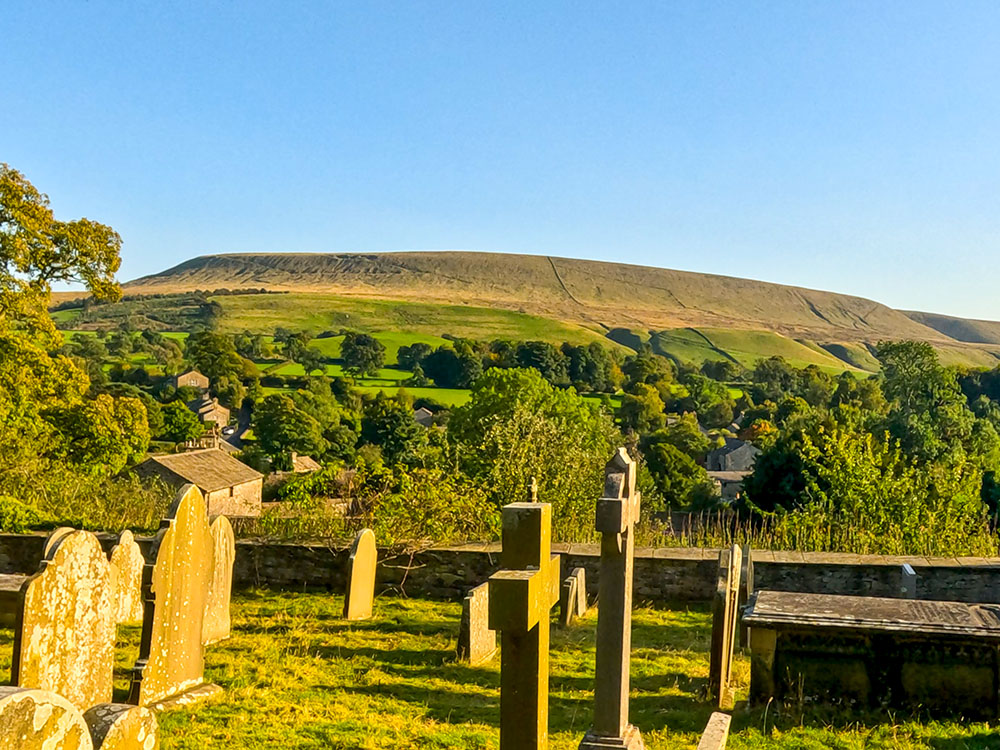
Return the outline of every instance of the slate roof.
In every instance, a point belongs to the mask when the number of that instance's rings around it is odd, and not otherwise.
[[[321,465],[312,458],[308,456],[295,455],[292,459],[293,472],[302,473],[321,470]]]
[[[263,478],[263,475],[218,448],[210,448],[182,453],[151,456],[144,464],[155,464],[196,485],[204,492],[211,492]]]

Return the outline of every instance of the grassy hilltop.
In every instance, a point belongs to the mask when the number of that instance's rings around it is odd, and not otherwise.
[[[371,254],[240,254],[199,256],[165,271],[131,281],[124,286],[126,295],[181,295],[199,290],[263,289],[284,294],[217,295],[209,299],[218,306],[214,323],[221,331],[271,331],[277,326],[318,332],[342,327],[373,332],[485,338],[535,339],[581,343],[598,340],[633,348],[646,341],[660,354],[685,360],[728,359],[747,365],[762,357],[780,355],[799,366],[814,364],[828,370],[875,370],[871,347],[882,339],[911,339],[932,342],[945,363],[992,367],[1000,363],[1000,324],[897,310],[864,298],[737,278],[623,264],[537,256],[465,252],[375,253]],[[168,330],[185,330],[198,321],[198,306],[168,297],[111,306],[80,320],[83,328],[102,325],[95,319],[130,316],[141,325]],[[76,310],[55,312],[58,321],[75,328]]]

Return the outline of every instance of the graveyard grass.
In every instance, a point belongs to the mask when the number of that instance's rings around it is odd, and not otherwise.
[[[208,748],[441,748],[498,748],[499,659],[477,668],[458,663],[453,655],[461,604],[389,597],[376,598],[374,620],[350,623],[341,619],[343,597],[326,594],[250,591],[233,596],[233,638],[207,649],[206,677],[224,687],[225,695],[197,707],[161,714],[162,750]],[[710,616],[707,606],[652,608],[639,605],[634,612],[631,719],[642,728],[648,750],[695,747],[712,707],[701,698],[708,676]],[[1000,747],[1000,731],[982,724],[919,722],[900,717],[859,717],[858,712],[777,716],[775,709],[747,711],[740,702],[735,713],[729,748],[848,749],[874,748],[952,750]],[[591,719],[596,609],[568,630],[552,625],[550,728],[552,750],[575,750]],[[115,676],[116,700],[125,698],[130,667],[138,654],[139,627],[122,627],[119,634]],[[748,663],[742,656],[735,664],[738,702],[746,698]],[[12,645],[11,630],[0,630],[0,668],[9,670]]]

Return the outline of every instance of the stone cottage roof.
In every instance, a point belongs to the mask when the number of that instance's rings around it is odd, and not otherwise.
[[[194,484],[205,492],[211,492],[260,479],[264,476],[218,448],[210,448],[182,453],[152,456],[139,466],[147,469],[154,468],[150,464],[163,468],[185,480]]]
[[[310,456],[302,456],[296,454],[292,456],[292,461],[293,471],[297,473],[305,473],[321,470],[321,465]]]

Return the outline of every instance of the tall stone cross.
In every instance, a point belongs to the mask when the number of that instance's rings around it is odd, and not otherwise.
[[[546,503],[525,502],[509,504],[502,509],[502,536],[501,569],[489,578],[489,628],[501,632],[500,750],[545,750],[548,746],[548,691],[550,610],[559,600],[560,557],[551,553],[551,505]]]
[[[602,535],[599,586],[595,689],[594,724],[580,744],[580,750],[643,749],[644,745],[639,729],[629,723],[630,656],[634,554],[634,527],[639,518],[640,494],[635,490],[636,465],[624,448],[620,448],[605,467],[605,486],[603,496],[597,503],[596,528]]]

